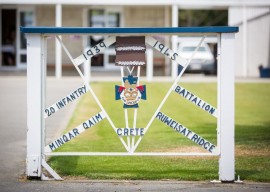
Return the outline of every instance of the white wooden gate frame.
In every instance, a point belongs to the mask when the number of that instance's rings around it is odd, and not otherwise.
[[[127,155],[152,156],[206,156],[219,156],[219,180],[222,182],[233,182],[235,179],[235,164],[234,147],[235,147],[234,136],[234,46],[235,33],[238,32],[238,27],[228,27],[190,27],[168,28],[88,28],[48,27],[22,27],[21,32],[27,34],[27,129],[27,146],[26,173],[28,177],[37,177],[45,180],[46,178],[41,171],[43,166],[56,180],[61,180],[61,177],[57,175],[51,167],[45,162],[45,155],[92,155],[122,156]],[[123,35],[132,36],[136,35],[145,36],[163,35],[178,36],[216,36],[218,40],[218,95],[217,136],[218,134],[217,143],[218,150],[214,153],[160,153],[144,152],[112,153],[79,152],[70,154],[66,153],[56,153],[46,154],[44,150],[45,144],[45,123],[44,119],[45,101],[46,62],[47,49],[46,42],[46,38],[50,35],[72,35],[70,34],[89,35],[107,35],[114,36]]]

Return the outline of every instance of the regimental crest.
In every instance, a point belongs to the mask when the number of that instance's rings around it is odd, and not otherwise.
[[[115,99],[118,100],[122,100],[124,104],[123,108],[138,108],[138,104],[141,99],[147,100],[146,99],[146,86],[144,85],[137,86],[138,77],[134,77],[131,75],[127,76],[129,77],[123,77],[123,85],[125,86],[120,86],[116,85],[115,88]]]

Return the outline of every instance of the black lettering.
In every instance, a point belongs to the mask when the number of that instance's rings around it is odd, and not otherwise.
[[[210,145],[212,146],[207,150],[212,153],[214,148],[216,147],[214,145]]]
[[[65,142],[68,142],[69,140],[66,135],[63,135],[62,137]]]
[[[66,97],[67,103],[73,102],[72,101],[68,96]]]
[[[87,125],[88,124],[84,122],[83,125],[84,128],[87,129],[90,127]]]
[[[58,104],[61,108],[65,106],[64,105],[62,101],[59,101]]]
[[[199,100],[198,104],[197,102],[197,106],[201,107],[200,104],[202,100]]]
[[[198,138],[198,135],[196,134],[194,134],[191,139],[191,141],[192,139],[195,143]]]
[[[191,100],[192,99],[194,95],[192,94],[191,93],[189,100]]]
[[[126,128],[124,128],[124,135],[127,136],[128,134],[128,129]]]
[[[211,114],[213,114],[215,112],[215,108],[212,107],[209,112]]]
[[[174,127],[175,130],[178,125],[179,125],[177,121]]]
[[[86,86],[85,85],[81,88],[84,89],[84,93],[86,93]]]
[[[196,104],[197,100],[197,97],[196,97],[191,101]]]
[[[101,46],[99,47],[105,47],[106,49],[106,44],[103,42],[102,41],[99,45]]]
[[[157,118],[161,119],[162,115],[162,113],[161,112],[158,112],[157,116],[156,114],[156,118]]]
[[[93,48],[95,49],[96,53],[96,54],[100,52],[100,48],[99,50],[98,46],[94,46]]]
[[[78,98],[80,96],[77,94],[77,90],[72,93],[75,93]]]
[[[95,124],[90,120],[88,120],[89,126],[90,127],[91,127]],[[93,119],[93,118],[92,117],[92,119]]]
[[[135,135],[139,135],[139,128],[135,128],[134,131],[135,131]]]
[[[198,144],[199,144],[201,137],[199,135],[198,138],[196,142]]]
[[[183,89],[178,93],[184,97],[185,93],[185,91],[187,90]]]
[[[60,109],[60,105],[59,107],[58,103],[56,103],[57,108]]]
[[[210,107],[208,104],[205,108],[205,111],[209,111]]]
[[[100,113],[97,113],[99,114],[94,117],[98,120],[97,121],[103,120],[102,119],[102,117]]]
[[[203,144],[204,146],[205,141],[202,137],[198,144],[202,146]]]
[[[206,149],[209,147],[210,143],[209,142],[205,142],[204,147]]]
[[[118,136],[122,135],[122,129],[118,128],[117,131]],[[119,132],[120,130],[120,134]]]
[[[58,141],[57,142],[59,145],[60,146],[64,144],[63,140],[60,138],[56,140]]]
[[[186,136],[187,138],[191,132],[192,134],[192,131],[188,130],[188,132]]]
[[[203,109],[206,103],[204,102],[203,106],[202,107]]]
[[[86,53],[88,56],[92,56],[93,54],[93,53],[90,48]]]
[[[179,87],[178,85],[175,89],[175,93],[176,91],[178,94],[181,89],[180,85]]]
[[[85,59],[86,61],[87,59],[87,58],[84,53],[83,55]]]
[[[84,91],[83,93],[82,88],[79,88],[78,91],[80,95],[84,94]]]
[[[186,134],[186,128],[182,128],[184,129],[180,132],[184,135]]]
[[[45,109],[45,113],[47,113],[47,116],[51,116],[54,112],[55,114],[55,109],[52,107],[48,108],[50,109]]]
[[[186,99],[187,97],[190,93],[188,90],[187,93],[185,97]]]
[[[140,136],[144,136],[144,128],[140,128]]]
[[[45,109],[45,113],[47,113],[47,116],[50,116],[51,114],[49,110],[50,109]]]
[[[178,132],[180,132],[182,125],[178,124],[178,126],[174,129]]]
[[[179,56],[178,55],[177,53],[174,53],[171,58],[172,61],[173,59],[173,61],[177,59],[175,58]]]
[[[173,119],[171,119],[167,117],[165,121],[163,122],[169,126],[172,120]]]
[[[158,41],[157,40],[153,47],[155,47],[157,45]]]
[[[54,111],[56,110],[52,107],[50,107],[51,114],[52,113],[56,112]]]
[[[73,93],[71,95],[70,93],[70,98],[73,100],[77,99],[76,98]]]
[[[170,49],[168,47],[164,53],[166,56],[169,56],[169,53],[166,52]]]
[[[49,143],[49,146],[52,151],[56,149],[55,145],[53,144],[55,143],[51,143],[50,145]]]
[[[164,44],[159,44],[159,46],[158,46],[160,50],[160,52],[162,52],[165,46]]]
[[[70,131],[68,134],[69,134],[69,138],[70,140],[75,137],[73,135]]]
[[[160,120],[163,122],[164,122],[169,118],[166,116],[164,114]]]
[[[93,119],[95,125],[97,122],[95,118],[93,116],[92,121]]]
[[[58,147],[62,146],[60,145],[55,141],[54,141],[57,145]]]
[[[173,120],[170,124],[170,127],[174,128],[174,124],[175,124],[177,123]]]
[[[74,128],[73,131],[73,132],[75,136],[79,135],[78,129]]]

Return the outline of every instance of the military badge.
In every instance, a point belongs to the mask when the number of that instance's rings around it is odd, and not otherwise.
[[[116,85],[115,88],[115,99],[118,100],[122,100],[124,104],[123,108],[138,108],[138,104],[141,99],[147,100],[146,99],[146,86],[144,85],[137,86],[138,77],[134,77],[131,75],[127,76],[129,77],[123,77],[123,84],[125,86],[120,86]]]

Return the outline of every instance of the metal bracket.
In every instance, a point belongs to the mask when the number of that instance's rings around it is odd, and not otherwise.
[[[41,164],[43,167],[44,168],[47,170],[54,179],[52,179],[46,176],[42,173],[41,180],[57,180],[61,181],[65,180],[63,179],[50,167],[44,159],[42,159],[42,164]]]

